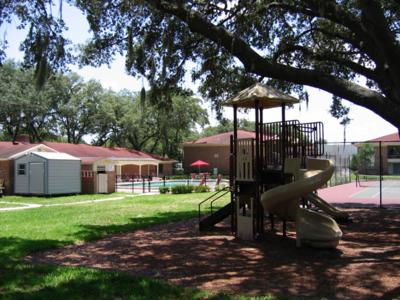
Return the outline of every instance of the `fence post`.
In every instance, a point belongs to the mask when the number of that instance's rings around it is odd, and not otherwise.
[[[143,175],[142,178],[142,192],[145,193],[145,179]]]
[[[352,181],[351,176],[352,172],[350,168],[351,166],[351,157],[349,157],[348,160],[348,169],[349,179],[349,183],[353,182]]]
[[[152,181],[148,180],[148,192],[151,192],[151,182]]]

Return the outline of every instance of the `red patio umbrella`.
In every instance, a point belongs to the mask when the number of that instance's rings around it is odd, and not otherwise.
[[[197,166],[199,170],[199,174],[200,172],[200,167],[203,166],[209,166],[209,163],[205,162],[201,160],[198,160],[194,162],[189,166],[195,167]]]

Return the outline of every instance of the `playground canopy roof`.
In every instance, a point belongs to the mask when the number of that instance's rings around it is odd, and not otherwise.
[[[235,106],[245,108],[256,108],[256,101],[259,101],[259,108],[270,108],[279,107],[283,104],[289,105],[298,103],[299,100],[291,96],[285,94],[272,87],[259,83],[255,83],[255,84],[245,89],[240,92],[235,96],[229,99],[222,104],[225,106]]]

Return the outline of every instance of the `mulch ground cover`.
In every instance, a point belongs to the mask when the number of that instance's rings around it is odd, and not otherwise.
[[[129,272],[133,275],[147,276],[167,281],[171,283],[218,292],[222,291],[234,294],[263,295],[271,294],[285,296],[345,299],[371,299],[375,298],[400,299],[400,208],[388,209],[369,208],[367,209],[350,209],[351,221],[340,225],[344,235],[337,249],[325,250],[309,248],[296,248],[293,227],[289,227],[288,237],[284,238],[280,232],[268,232],[261,241],[243,241],[236,239],[230,234],[228,223],[220,224],[213,232],[199,233],[196,219],[152,227],[144,230],[112,235],[100,240],[79,245],[70,245],[59,249],[33,254],[25,259],[34,264],[51,264],[71,266],[83,266]]]

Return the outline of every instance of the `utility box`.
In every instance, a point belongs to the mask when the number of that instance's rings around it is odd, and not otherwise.
[[[32,152],[14,160],[14,188],[16,194],[43,195],[49,195],[70,194],[81,193],[81,163],[80,159],[65,153],[53,152]]]

